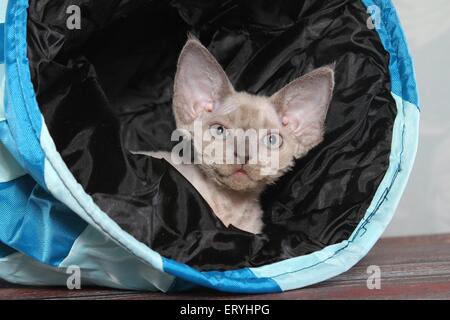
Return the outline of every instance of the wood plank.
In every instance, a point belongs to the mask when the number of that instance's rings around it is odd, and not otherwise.
[[[188,299],[199,300],[208,299],[233,300],[252,299],[256,300],[265,299],[450,299],[450,235],[429,236],[397,238],[389,238],[380,240],[367,257],[356,266],[347,272],[333,279],[311,287],[279,294],[251,295],[233,295],[205,289],[198,289],[189,293],[177,294],[150,293],[98,288],[85,288],[81,290],[69,290],[59,287],[23,287],[0,282],[0,299],[131,299],[135,300],[150,299]],[[369,290],[366,285],[367,277],[367,267],[371,265],[378,265],[381,269],[381,290]]]

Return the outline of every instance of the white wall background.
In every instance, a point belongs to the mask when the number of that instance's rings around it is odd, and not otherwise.
[[[396,214],[385,236],[411,235],[441,233],[450,233],[450,0],[393,0],[403,25],[415,64],[422,110],[419,148],[415,165],[409,183]]]

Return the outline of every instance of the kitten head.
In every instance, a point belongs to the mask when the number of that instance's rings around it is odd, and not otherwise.
[[[326,115],[332,96],[334,85],[334,68],[330,66],[319,68],[293,81],[270,97],[252,95],[247,93],[235,91],[224,71],[216,60],[198,40],[190,38],[180,54],[174,87],[173,110],[178,128],[194,137],[194,148],[200,168],[219,184],[233,190],[247,192],[260,192],[266,185],[275,181],[293,166],[295,159],[303,156],[322,141]]]

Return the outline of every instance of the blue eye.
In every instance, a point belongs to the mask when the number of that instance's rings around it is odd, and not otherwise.
[[[263,141],[267,148],[272,149],[277,149],[281,147],[283,143],[283,139],[282,138],[279,134],[273,133],[266,135],[263,139]]]
[[[215,125],[211,125],[209,129],[212,136],[216,138],[224,138],[227,134],[227,130],[223,125],[217,124],[213,124]]]

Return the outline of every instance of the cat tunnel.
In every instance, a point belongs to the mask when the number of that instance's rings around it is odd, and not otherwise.
[[[93,285],[140,290],[180,291],[202,286],[224,291],[253,293],[278,292],[304,287],[329,279],[346,271],[363,258],[380,237],[394,214],[412,167],[418,140],[419,109],[413,66],[395,9],[389,0],[272,1],[126,0],[1,0],[0,8],[0,278],[13,283],[36,285],[66,285],[78,271],[83,286]],[[208,48],[225,70],[236,89],[256,94],[272,94],[294,79],[318,67],[335,63],[335,92],[327,115],[324,141],[297,162],[293,170],[265,190],[260,199],[264,214],[265,232],[256,235],[223,225],[190,182],[164,161],[130,153],[129,150],[171,150],[170,134],[176,128],[171,108],[172,89],[177,59],[190,32]]]

